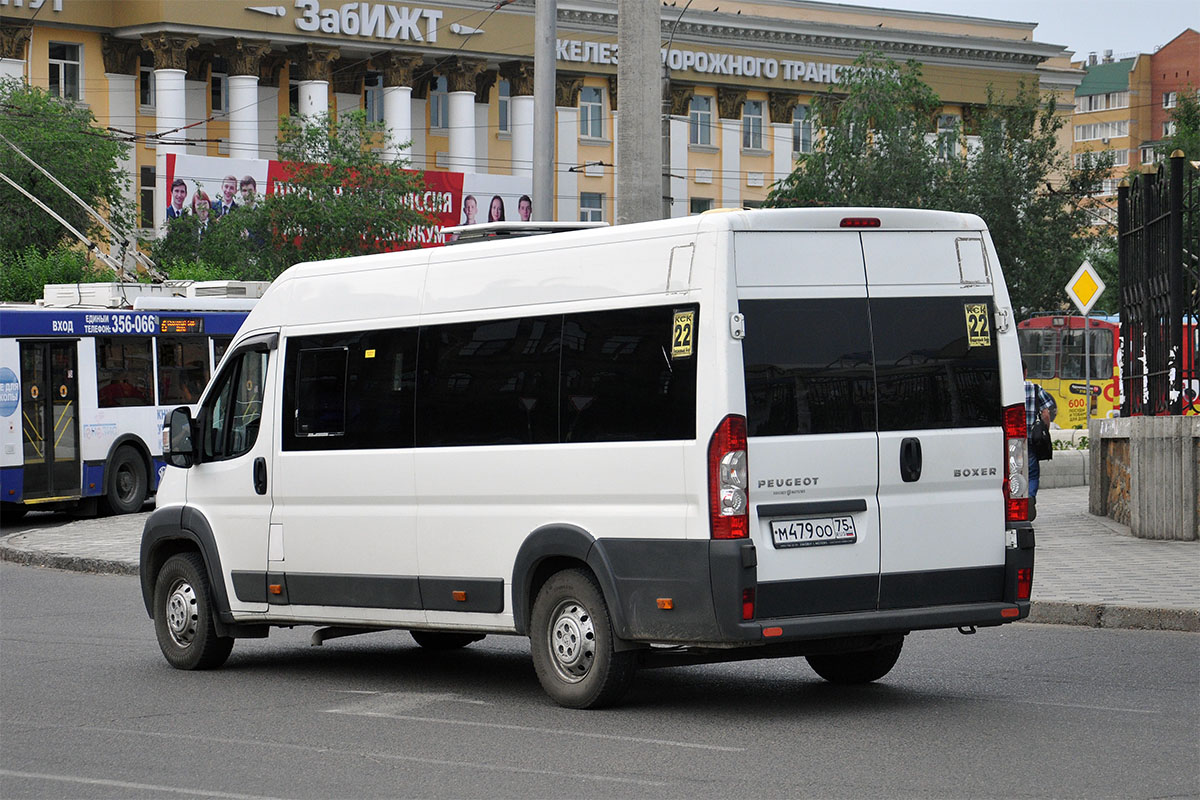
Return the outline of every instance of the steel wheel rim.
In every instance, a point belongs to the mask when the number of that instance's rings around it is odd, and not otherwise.
[[[574,599],[568,599],[559,603],[551,615],[548,630],[548,647],[553,665],[560,678],[571,683],[578,683],[587,677],[595,660],[596,648],[595,629],[591,614],[583,604]]]
[[[180,579],[173,584],[166,601],[166,616],[167,630],[173,642],[181,648],[186,648],[194,641],[198,628],[198,603],[194,589],[187,581]]]
[[[132,466],[128,464],[123,464],[118,470],[116,476],[116,492],[119,499],[126,504],[132,500],[137,483]]]

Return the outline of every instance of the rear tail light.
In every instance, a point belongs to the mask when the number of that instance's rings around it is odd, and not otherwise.
[[[1025,407],[1023,403],[1006,407],[1004,411],[1005,461],[1004,487],[1006,523],[1027,521],[1029,514],[1028,452]]]
[[[877,228],[881,227],[881,222],[879,218],[865,217],[847,217],[840,220],[840,227],[845,228]]]
[[[755,588],[744,588],[742,594],[742,620],[750,620],[754,618],[755,592]]]
[[[729,415],[719,423],[711,438],[708,449],[708,467],[711,537],[715,539],[727,539],[746,538],[749,534],[746,420],[743,416]]]
[[[1031,596],[1032,582],[1032,568],[1020,568],[1017,572],[1017,600],[1029,600]]]

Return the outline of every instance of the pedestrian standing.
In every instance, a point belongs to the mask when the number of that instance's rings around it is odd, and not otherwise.
[[[1029,480],[1029,498],[1036,499],[1040,478],[1040,463],[1030,436],[1036,419],[1040,418],[1047,431],[1057,412],[1055,399],[1039,385],[1028,380],[1028,364],[1023,362],[1025,408],[1027,428],[1027,452]]]

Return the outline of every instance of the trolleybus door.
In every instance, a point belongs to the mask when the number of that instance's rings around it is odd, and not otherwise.
[[[80,497],[81,475],[78,417],[78,384],[75,340],[65,341],[24,341],[20,343],[24,463],[23,500]]]

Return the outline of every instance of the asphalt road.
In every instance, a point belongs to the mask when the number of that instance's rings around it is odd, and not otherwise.
[[[309,647],[307,629],[275,631],[268,640],[240,640],[225,668],[211,672],[175,672],[162,661],[133,577],[68,573],[0,563],[0,796],[5,798],[334,797],[822,797],[1194,797],[1200,793],[1200,637],[1195,634],[1114,630],[1020,624],[965,637],[953,631],[913,634],[896,669],[879,684],[850,690],[823,683],[800,659],[643,671],[622,708],[595,712],[561,710],[542,695],[523,639],[494,636],[451,655],[423,651],[403,632],[376,633]]]

